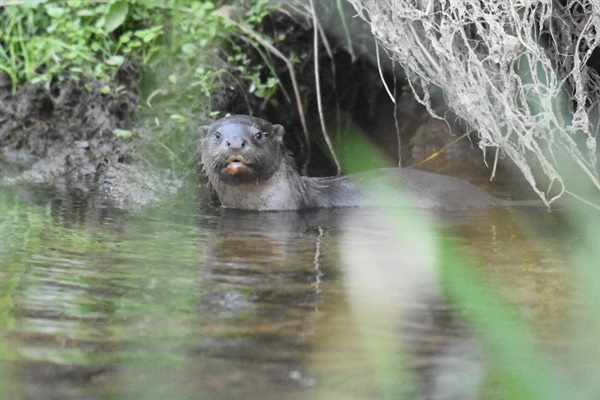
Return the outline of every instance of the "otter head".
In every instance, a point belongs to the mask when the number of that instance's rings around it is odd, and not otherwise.
[[[269,179],[278,169],[285,154],[283,143],[284,128],[280,125],[270,123],[262,119],[244,115],[235,115],[218,120],[209,126],[203,128],[203,136],[201,143],[202,163],[210,181],[218,180],[225,183],[259,182]]]

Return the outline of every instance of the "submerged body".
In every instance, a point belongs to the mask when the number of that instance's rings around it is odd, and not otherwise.
[[[402,186],[414,200],[414,205],[421,208],[447,210],[473,209],[505,205],[510,202],[495,198],[484,191],[460,179],[418,170],[394,168],[341,177],[304,177],[297,172],[294,161],[283,145],[284,128],[280,125],[270,123],[259,118],[243,115],[236,115],[219,120],[207,127],[201,140],[202,161],[208,178],[217,193],[223,207],[251,210],[296,210],[320,208],[366,206],[373,205],[374,201],[362,192],[363,183],[367,183],[380,176],[390,176]]]

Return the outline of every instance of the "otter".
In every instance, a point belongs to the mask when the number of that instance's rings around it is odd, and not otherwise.
[[[361,182],[369,182],[385,173],[390,174],[413,196],[415,206],[428,209],[449,210],[479,209],[493,206],[516,205],[516,202],[498,199],[479,188],[463,180],[439,174],[409,168],[391,168],[338,177],[302,177],[297,170],[293,158],[283,143],[284,127],[253,116],[233,115],[216,121],[210,125],[202,128],[200,144],[203,167],[208,179],[219,197],[222,207],[249,210],[301,210],[322,208],[370,206],[375,202],[361,191]]]

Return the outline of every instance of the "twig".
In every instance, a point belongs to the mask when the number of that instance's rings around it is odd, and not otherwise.
[[[395,103],[394,108],[394,119],[395,127],[398,143],[398,167],[401,168],[402,166],[402,151],[401,134],[399,126],[398,113],[398,107]],[[392,59],[392,72],[394,79],[394,91],[393,95],[395,100],[397,97],[397,80],[395,67],[395,63]]]
[[[468,133],[464,134],[453,141],[439,150],[433,153],[425,159],[411,166],[412,167],[418,166],[425,163],[438,156],[442,153],[448,148],[456,143],[468,135]]]
[[[328,133],[324,119],[321,93],[320,88],[319,60],[318,53],[319,24],[314,6],[313,0],[309,0],[313,19],[313,28],[314,32],[313,39],[314,59],[315,81],[317,96],[317,102],[321,126],[325,140],[332,156],[337,169],[337,175],[340,175],[341,171],[340,165]]]
[[[589,201],[581,197],[574,193],[567,190],[565,190],[565,193],[572,196],[578,200],[598,210],[600,210],[600,206]]]
[[[490,178],[490,181],[492,181],[496,174],[497,167],[498,165],[500,148],[498,147],[496,147],[496,149],[493,166],[492,171]]]
[[[383,83],[384,87],[390,98],[393,103],[396,104],[396,100],[392,93],[391,92],[384,78],[381,66],[379,54],[379,44],[377,40],[375,41],[376,47],[376,54],[378,69],[382,83]]]
[[[342,26],[348,42],[348,51],[351,57],[352,64],[356,59],[356,56],[353,50],[353,46],[351,37],[349,29],[344,15],[342,2],[341,0],[337,0],[336,4],[341,22],[342,22]]]
[[[168,91],[164,89],[160,89],[153,91],[148,97],[146,101],[147,106],[152,109],[151,100],[157,95],[164,95],[168,94]]]
[[[407,24],[412,34],[415,41],[425,57],[431,64],[435,68],[438,73],[442,70],[439,65],[435,60],[421,40],[418,33],[416,31],[412,21],[407,23]]]
[[[579,158],[571,153],[572,154],[570,154],[576,163],[590,179],[597,189],[600,190],[600,183],[593,174],[583,163]]]
[[[262,38],[257,33],[243,25],[229,18],[227,18],[229,22],[238,27],[240,30],[254,39],[258,42],[274,55],[279,58],[285,63],[290,75],[299,114],[308,151],[308,155],[310,156],[310,140],[304,111],[294,68],[290,60],[286,57],[274,46]]]

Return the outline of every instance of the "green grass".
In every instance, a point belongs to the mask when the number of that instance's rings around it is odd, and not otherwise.
[[[167,74],[164,88],[183,95],[187,101],[200,96],[210,97],[220,85],[220,79],[223,74],[235,74],[242,85],[258,97],[268,99],[277,91],[278,81],[272,74],[265,73],[270,66],[253,66],[244,50],[234,38],[242,35],[239,25],[252,28],[261,24],[266,15],[280,4],[276,1],[200,1],[182,2],[175,0],[109,0],[105,2],[94,2],[79,0],[29,0],[4,6],[0,18],[0,28],[3,32],[0,49],[0,68],[11,80],[13,91],[28,84],[64,79],[94,78],[110,80],[121,65],[128,59],[138,60],[150,70]],[[231,8],[237,11],[237,15],[230,15]]]

